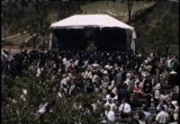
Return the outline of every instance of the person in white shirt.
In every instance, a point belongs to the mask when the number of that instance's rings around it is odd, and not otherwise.
[[[67,81],[68,77],[67,79],[68,76],[64,74],[62,80],[60,82],[60,86],[63,87],[63,85],[67,85],[67,83],[68,79]]]
[[[48,102],[44,103],[46,104],[40,104],[37,111],[36,111],[35,115],[38,117],[39,117],[46,112],[46,108],[48,104]]]
[[[109,82],[108,89],[109,90],[113,91],[111,90],[114,89],[115,85],[115,81],[113,79],[110,84]]]
[[[119,110],[121,114],[121,117],[124,118],[128,118],[131,111],[132,111],[131,108],[130,103],[129,105],[126,101],[125,103],[125,100],[122,100],[122,104],[119,106]]]
[[[79,61],[80,60],[76,59],[73,64],[73,65],[77,67],[79,65]]]
[[[129,73],[127,73],[126,76],[126,80],[123,82],[128,85],[129,85],[130,79],[132,75]]]
[[[99,79],[99,76],[95,73],[92,77],[92,83],[96,83]]]
[[[179,106],[177,101],[172,101],[172,105],[173,103],[175,110],[174,108],[173,115],[174,121],[178,121],[179,119]]]
[[[116,120],[116,115],[113,109],[112,111],[110,108],[110,106],[106,106],[105,117],[106,115],[107,120],[107,124],[114,124]]]
[[[96,60],[92,65],[94,67],[99,67],[99,65]]]
[[[168,56],[168,58],[166,62],[167,63],[167,67],[170,68],[171,66],[171,62],[172,60],[170,56]]]
[[[111,99],[112,99],[110,95],[108,95],[110,94],[106,95],[106,104],[105,102],[104,107],[106,107],[110,105]]]
[[[158,124],[168,124],[168,123],[170,119],[169,114],[166,112],[164,107],[162,105],[161,110],[156,116],[155,120],[156,120]]]
[[[60,88],[62,92],[63,90],[63,93],[67,95],[68,93],[68,84],[70,80],[70,77],[66,75],[63,75],[63,78],[60,83]]]
[[[86,71],[82,73],[82,77],[85,79],[90,78],[92,78],[92,73],[90,67],[86,70]]]
[[[106,104],[105,102],[104,107],[110,106],[110,109],[115,111],[116,113],[118,106],[117,108],[116,101],[113,96],[113,99],[110,94],[107,94],[105,100],[106,98]]]
[[[155,106],[157,106],[160,100],[160,95],[161,83],[159,82],[155,85],[154,90],[154,96]]]
[[[36,77],[39,77],[41,74],[41,70],[38,66],[37,70]]]

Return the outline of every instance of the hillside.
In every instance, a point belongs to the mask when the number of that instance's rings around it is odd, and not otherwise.
[[[115,1],[116,2],[110,1],[96,1],[98,2],[94,2],[90,4],[88,4],[81,6],[81,8],[85,13],[90,14],[99,13],[104,14],[108,14],[124,22],[127,22],[128,20],[128,13],[127,4],[125,2]],[[132,16],[139,11],[146,9],[154,5],[156,3],[154,2],[150,2],[140,1],[138,2],[134,2],[134,4],[132,10]]]
[[[27,4],[20,2],[3,2],[2,11],[3,12],[2,17],[3,15],[2,22],[2,26],[1,31],[2,29],[2,37],[6,37],[14,35],[16,35],[18,30],[19,30],[18,25],[21,25],[21,22],[23,22],[29,19],[33,18],[33,17],[35,13],[33,6],[35,6],[35,2],[29,2],[31,3]],[[122,21],[127,22],[128,18],[127,9],[127,5],[124,3],[116,1],[117,2],[109,1],[102,1],[90,2],[80,3],[80,9],[82,10],[80,14],[84,13],[85,14],[94,14],[99,13],[104,14],[108,14]],[[50,24],[58,20],[59,9],[58,5],[60,5],[60,2],[48,2],[46,3],[41,3],[40,9],[42,9],[45,5],[45,7],[48,5],[52,7],[46,7],[47,19]],[[19,45],[23,43],[28,37],[30,35],[26,34],[25,34],[15,37],[9,38],[5,40],[8,45],[13,45],[11,44]],[[148,8],[154,5],[154,2],[148,2],[148,3],[141,1],[142,2],[138,2],[134,3],[132,11],[132,15],[139,11],[143,9]],[[11,6],[14,11],[12,12],[8,12]],[[66,11],[69,11],[69,8],[66,8]],[[8,13],[8,16],[5,16],[6,13]],[[72,12],[75,14],[76,12],[77,11]],[[62,10],[63,8],[65,6],[62,6]]]
[[[178,20],[179,16],[178,12],[179,4],[175,2],[150,2],[141,1],[137,2],[134,2],[134,4],[132,10],[132,15],[133,19],[131,25],[135,27],[138,37],[138,41],[137,45],[139,50],[144,52],[146,48],[146,51],[152,51],[152,50],[156,44],[153,45],[152,42],[147,40],[147,35],[149,31],[147,30],[150,27],[154,26],[156,22],[164,20],[164,19],[169,20],[175,25],[176,25],[178,28],[179,24]],[[115,2],[111,1],[97,1],[93,2],[89,1],[88,2],[84,2],[80,3],[74,2],[70,7],[63,7],[66,8],[64,11],[66,14],[66,16],[71,15],[72,11],[70,14],[66,12],[71,11],[71,7],[76,3],[77,3],[77,5],[81,11],[73,11],[73,14],[77,14],[81,13],[88,14],[95,14],[97,13],[108,14],[122,21],[127,22],[128,18],[128,15],[127,4],[122,2],[116,1]],[[50,24],[51,23],[57,21],[59,17],[59,8],[60,2],[49,2],[47,3],[42,5],[41,8],[46,7],[46,16]],[[16,31],[10,31],[10,30],[15,28],[16,22],[17,19],[14,19],[15,14],[17,17],[17,13],[13,12],[15,13],[10,15],[8,19],[6,17],[6,20],[11,20],[9,19],[13,17],[14,23],[9,23],[9,25],[3,23],[1,28],[2,32],[6,36],[17,34],[18,28],[18,26]],[[27,10],[21,6],[25,6],[20,4],[18,9],[14,9],[17,11],[21,12],[24,10],[23,15],[25,16],[19,17],[21,21],[26,20],[32,17],[34,12],[33,8],[30,6],[34,5],[34,3],[30,3]],[[13,44],[18,45],[22,44],[29,35],[30,34],[24,34],[14,38],[10,38],[4,41],[8,44]],[[176,53],[177,55],[179,47],[177,45],[179,41],[179,39],[178,38],[176,42],[171,44],[170,47],[170,52]],[[5,13],[8,9],[8,7],[12,7],[9,5],[4,5],[5,8],[6,6]],[[7,30],[3,30],[4,27]],[[29,14],[28,16],[26,15]]]
[[[167,30],[166,32],[169,34],[173,34],[175,39],[173,42],[173,39],[167,43],[167,44],[169,48],[169,53],[173,53],[179,55],[179,13],[179,4],[176,2],[159,2],[154,6],[149,8],[145,11],[140,12],[140,14],[136,16],[133,20],[131,24],[132,25],[135,27],[138,37],[137,47],[138,47],[140,51],[146,51],[150,52],[157,51],[161,53],[165,52],[161,49],[164,41],[161,41],[163,42],[159,44],[158,42],[154,40],[155,41],[149,40],[151,39],[151,35],[150,37],[149,34],[151,27],[153,27],[157,26],[158,23],[165,23],[164,25],[157,34],[159,34],[164,31]],[[169,27],[174,31],[168,32],[168,27]]]

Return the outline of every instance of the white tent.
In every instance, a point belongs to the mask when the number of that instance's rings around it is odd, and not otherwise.
[[[81,14],[83,15],[74,15],[67,18],[51,24],[50,28],[54,29],[61,28],[70,28],[74,29],[78,28],[93,27],[97,27],[102,28],[107,27],[111,28],[116,27],[124,29],[127,31],[127,35],[131,35],[132,36],[131,40],[131,48],[134,52],[135,50],[135,43],[133,39],[137,38],[136,37],[136,34],[134,28],[108,15],[98,14],[91,14],[85,15]]]

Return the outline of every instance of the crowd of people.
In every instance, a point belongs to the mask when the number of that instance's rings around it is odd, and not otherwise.
[[[36,71],[36,77],[41,77],[43,73],[48,73],[51,80],[58,78],[59,80],[57,93],[59,97],[64,98],[72,97],[81,93],[90,93],[96,91],[102,93],[102,98],[98,102],[104,106],[105,110],[103,114],[102,123],[113,124],[123,123],[138,124],[149,124],[155,122],[159,124],[167,124],[171,122],[179,122],[179,84],[178,86],[179,78],[179,62],[177,56],[173,55],[159,55],[152,53],[146,56],[140,53],[135,54],[130,52],[110,51],[96,51],[92,52],[82,51],[62,51],[58,52],[48,51],[27,51],[25,50],[20,53],[12,55],[6,51],[2,51],[1,57],[2,63],[1,62],[2,75],[12,77],[20,76],[24,70],[30,69]],[[94,111],[96,111],[96,104],[100,104],[95,102],[92,106]],[[39,113],[43,113],[42,109],[43,105],[42,104],[38,111]]]

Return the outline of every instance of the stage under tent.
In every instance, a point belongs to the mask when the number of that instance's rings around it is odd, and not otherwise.
[[[134,28],[112,17],[108,15],[102,15],[97,14],[93,15],[75,15],[59,21],[51,24],[51,40],[49,44],[49,49],[72,50],[85,50],[89,49],[106,50],[110,51],[113,50],[126,51],[133,50],[135,53],[135,43],[134,38],[135,40],[136,36]]]

